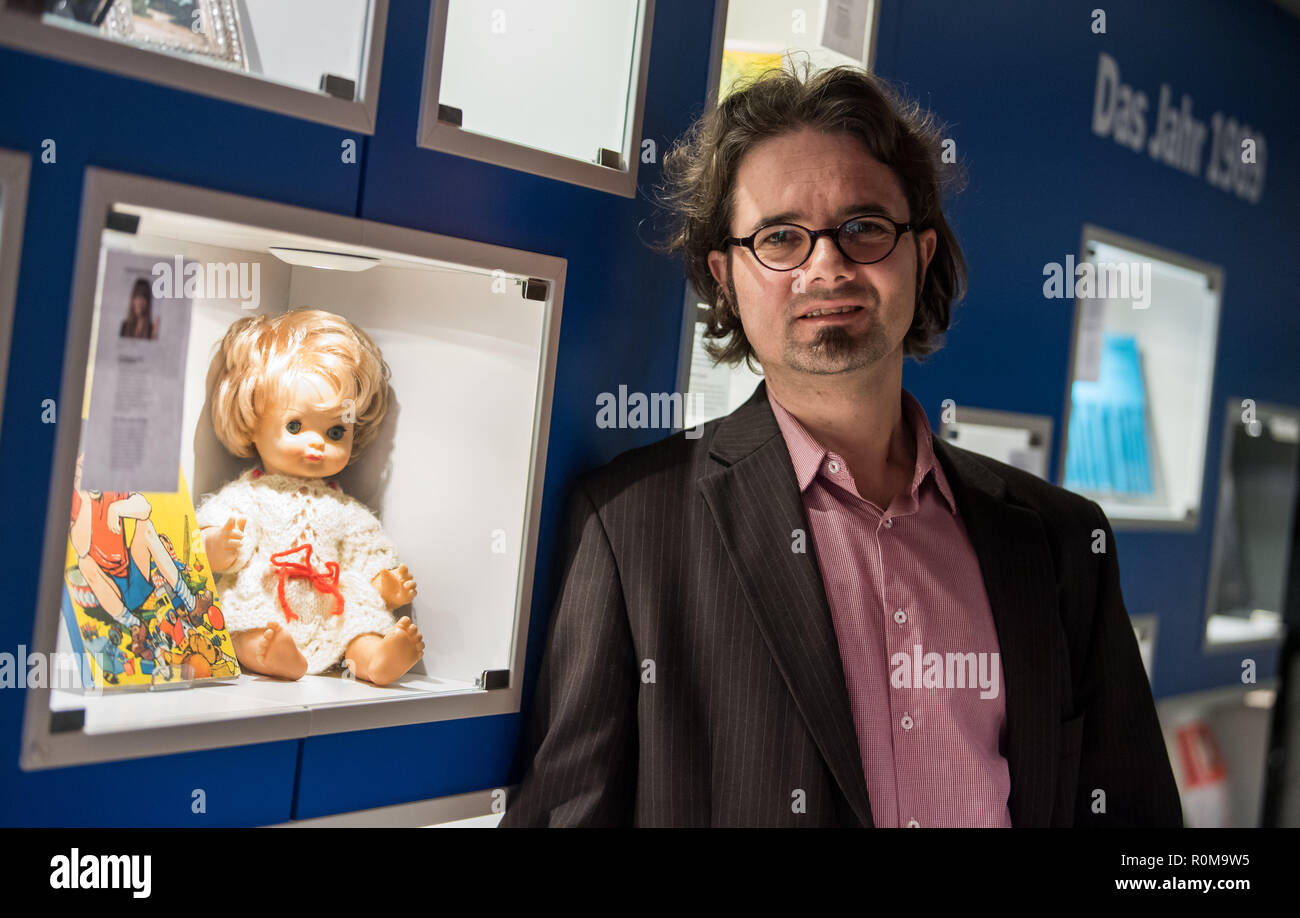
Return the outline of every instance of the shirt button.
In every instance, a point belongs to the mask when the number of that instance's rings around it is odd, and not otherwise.
[[[831,460],[828,464],[828,470],[833,474],[840,472],[840,465],[836,460]]]
[[[887,528],[892,528],[892,518],[884,520],[883,525]]]
[[[904,730],[910,730],[913,726],[913,721],[908,714],[905,713],[901,720],[901,724]]]
[[[907,827],[910,828],[915,828],[920,827],[919,822],[914,818],[908,820]]]
[[[907,619],[906,613],[900,607],[894,614],[894,619],[897,624],[901,625],[905,623]]]

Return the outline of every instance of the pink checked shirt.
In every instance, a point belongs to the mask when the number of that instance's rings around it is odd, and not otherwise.
[[[916,437],[916,466],[909,492],[896,495],[886,510],[859,496],[845,459],[821,446],[769,391],[769,401],[787,443],[805,507],[840,650],[874,823],[881,827],[1010,827],[1008,763],[998,750],[1005,733],[1005,699],[998,640],[979,567],[943,471],[934,454],[928,420],[913,395],[902,390],[903,417]]]

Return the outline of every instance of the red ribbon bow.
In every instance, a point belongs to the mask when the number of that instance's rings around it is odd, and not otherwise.
[[[312,546],[309,542],[271,555],[271,564],[275,568],[278,579],[277,592],[280,606],[288,622],[300,617],[290,610],[285,595],[285,583],[287,579],[300,577],[308,579],[314,588],[323,593],[335,595],[335,604],[332,614],[341,615],[344,610],[344,598],[338,588],[340,567],[336,562],[326,562],[327,572],[317,572],[311,565]],[[280,558],[305,550],[305,555],[303,561],[281,561]]]

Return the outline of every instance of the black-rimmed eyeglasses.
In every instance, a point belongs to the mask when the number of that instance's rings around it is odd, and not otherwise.
[[[812,230],[797,224],[784,223],[765,225],[746,238],[727,237],[723,243],[740,245],[750,250],[761,264],[774,271],[791,271],[803,265],[812,253],[819,237],[830,236],[839,251],[849,260],[859,264],[872,264],[883,260],[891,254],[903,234],[911,230],[911,223],[899,223],[881,215],[862,215],[850,218],[836,227]]]

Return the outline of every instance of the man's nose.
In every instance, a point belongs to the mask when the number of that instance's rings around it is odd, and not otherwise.
[[[856,264],[845,257],[835,243],[833,237],[826,235],[817,239],[812,252],[802,267],[804,273],[810,277],[824,276],[833,278],[852,275]]]

